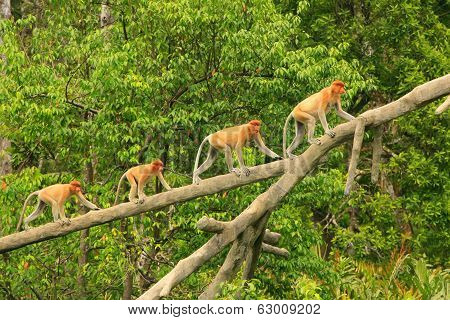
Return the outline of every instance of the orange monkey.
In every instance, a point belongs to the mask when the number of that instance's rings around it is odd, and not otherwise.
[[[331,107],[336,106],[337,110],[337,115],[344,119],[349,121],[355,118],[343,110],[341,106],[341,99],[340,95],[346,93],[344,88],[345,84],[339,80],[335,80],[331,85],[312,95],[300,102],[289,115],[286,120],[283,132],[283,154],[285,158],[291,158],[295,157],[291,152],[296,149],[301,142],[305,133],[305,125],[307,129],[308,141],[311,144],[321,144],[319,139],[314,138],[314,131],[317,118],[319,119],[325,131],[325,133],[331,137],[335,137],[335,132],[329,128],[326,117],[326,113],[330,111]],[[286,135],[288,123],[292,116],[296,121],[296,128],[295,126],[296,135],[290,146],[286,149]]]
[[[27,217],[24,222],[25,229],[29,228],[28,224],[42,214],[46,204],[52,207],[53,218],[56,223],[60,218],[61,225],[70,224],[70,220],[65,216],[64,205],[67,199],[74,195],[78,198],[83,205],[92,210],[99,210],[99,208],[94,204],[90,202],[83,196],[80,182],[75,180],[67,184],[58,184],[52,185],[38,191],[36,191],[30,194],[25,201],[16,231],[20,230],[27,205],[32,196],[38,196],[38,203],[34,212]]]
[[[261,122],[258,120],[253,120],[248,123],[238,126],[227,128],[207,136],[202,142],[197,153],[193,175],[193,183],[198,183],[202,180],[198,176],[208,169],[216,159],[218,155],[218,151],[222,151],[225,153],[225,157],[229,172],[233,172],[240,176],[241,172],[238,168],[233,168],[232,150],[235,150],[238,158],[240,168],[247,177],[250,173],[249,169],[245,166],[242,155],[242,148],[248,143],[253,140],[256,144],[260,151],[269,156],[276,159],[282,159],[278,155],[265,146],[260,133]],[[199,168],[198,165],[201,152],[203,145],[207,142],[209,142],[210,146],[206,160]]]
[[[143,190],[145,185],[151,177],[155,176],[159,179],[162,184],[167,190],[171,190],[171,187],[167,183],[163,177],[162,172],[164,168],[164,163],[160,160],[156,160],[151,163],[146,165],[141,165],[133,167],[124,173],[120,179],[117,189],[115,201],[114,205],[116,205],[118,202],[120,187],[125,177],[127,178],[131,186],[131,189],[128,197],[130,202],[134,201],[136,204],[140,203],[141,205],[144,201],[146,196]],[[136,195],[139,195],[137,200]]]

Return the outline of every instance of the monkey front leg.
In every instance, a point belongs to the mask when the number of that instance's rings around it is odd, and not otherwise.
[[[257,146],[260,151],[270,157],[277,160],[281,160],[282,158],[274,152],[267,147],[264,143],[260,134],[258,133],[254,139]]]
[[[239,177],[241,173],[239,169],[233,167],[233,161],[232,157],[231,148],[228,146],[226,146],[225,151],[224,149],[226,163],[229,171],[230,173],[234,173],[233,172]]]
[[[160,173],[159,171],[157,176],[161,183],[164,187],[165,189],[169,191],[170,189],[171,191],[171,187],[168,185],[161,172]]]
[[[355,119],[356,118],[343,110],[339,101],[338,100],[337,107],[337,115],[342,118],[348,121]]]
[[[329,128],[327,121],[325,112],[323,110],[319,110],[318,113],[319,118],[323,128],[324,128],[326,134],[333,138],[336,134],[334,131]]]
[[[92,210],[100,210],[100,208],[86,199],[81,192],[78,192],[76,195],[79,200],[83,205]]]

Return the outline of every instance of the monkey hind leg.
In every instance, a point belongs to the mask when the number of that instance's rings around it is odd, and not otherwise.
[[[129,193],[128,198],[130,202],[137,202],[138,196],[137,198],[138,190],[138,185],[135,178],[131,173],[127,173],[126,177],[130,184],[130,188],[131,186]]]
[[[196,184],[200,182],[201,180],[199,177],[200,173],[201,174],[208,169],[209,169],[216,159],[218,155],[218,152],[214,147],[210,146],[208,153],[207,158],[203,164],[193,173],[193,179]]]
[[[287,149],[287,153],[288,157],[292,159],[293,158],[296,156],[291,153],[301,144],[302,140],[304,137],[306,129],[304,124],[300,122],[296,121],[296,135],[294,139],[290,145]]]
[[[37,218],[42,214],[45,207],[45,202],[41,201],[43,200],[38,200],[38,203],[36,208],[24,221],[24,227],[25,229],[29,229],[29,223]]]

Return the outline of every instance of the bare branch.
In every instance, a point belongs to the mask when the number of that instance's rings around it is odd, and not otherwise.
[[[449,108],[450,104],[450,95],[444,102],[443,104],[442,104],[436,109],[435,114],[440,114],[444,112]]]
[[[289,256],[289,252],[288,250],[284,248],[280,248],[264,243],[262,243],[262,250],[265,252],[270,253],[281,256],[285,258],[288,258]]]
[[[201,230],[206,232],[210,232],[219,233],[226,229],[228,223],[215,220],[215,219],[204,216],[197,223],[197,228]]]
[[[365,120],[363,117],[359,117],[355,120],[357,122],[355,131],[351,159],[348,171],[348,176],[344,193],[345,195],[349,195],[354,180],[356,176],[356,171],[362,144],[364,135],[365,124]]]
[[[267,230],[266,228],[263,240],[266,243],[274,245],[274,244],[278,243],[279,239],[281,238],[281,234],[275,232],[271,232],[268,228]]]

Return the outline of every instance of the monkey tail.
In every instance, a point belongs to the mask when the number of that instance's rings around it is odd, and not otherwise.
[[[126,171],[121,177],[119,181],[116,193],[115,201],[114,202],[114,206],[117,205],[118,201],[120,188],[123,181],[126,176]]]
[[[287,130],[288,124],[290,120],[292,117],[292,111],[288,116],[285,122],[285,124],[283,130],[283,154],[284,158],[287,158],[286,144],[287,136]]]
[[[39,194],[39,191],[34,191],[36,192],[31,193],[26,199],[23,206],[22,211],[20,216],[19,221],[16,228],[16,231],[20,231],[21,226],[23,222],[23,219],[24,215],[27,205],[31,198],[31,197]]]
[[[200,158],[202,148],[206,141],[208,141],[211,135],[208,135],[208,136],[204,138],[204,139],[200,145],[200,147],[199,147],[195,162],[194,171],[192,172],[196,173],[195,172],[198,168],[198,166]]]

